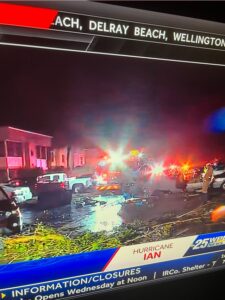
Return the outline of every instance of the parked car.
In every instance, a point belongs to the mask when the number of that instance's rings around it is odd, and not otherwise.
[[[222,169],[217,169],[213,171],[213,177],[212,182],[210,186],[210,189],[225,191],[225,170],[224,168]],[[186,187],[186,191],[189,192],[196,192],[201,191],[203,184],[203,174],[199,174],[199,176],[193,179],[187,183]]]
[[[224,172],[216,171],[214,173],[213,186],[215,189],[219,189],[225,192],[225,170],[222,171]]]
[[[7,182],[9,183],[1,184],[1,186],[8,195],[10,197],[14,197],[15,201],[18,203],[22,203],[26,201],[31,200],[33,196],[29,187],[24,187],[15,185],[14,182]]]
[[[11,179],[8,183],[13,186],[18,187],[29,187],[30,190],[33,195],[35,195],[36,191],[37,176],[36,178],[36,176],[34,177],[29,177],[17,178]]]
[[[47,183],[59,183],[67,189],[73,192],[74,193],[78,193],[83,192],[88,188],[92,186],[92,180],[91,175],[84,176],[78,177],[69,177],[64,173],[55,173],[51,174],[46,174],[38,177],[37,179],[37,190],[39,189],[38,186],[40,186],[40,184]]]
[[[18,233],[22,231],[23,222],[22,219],[22,215],[18,206],[14,199],[9,197],[2,187],[0,187],[0,232],[5,233],[3,232],[9,233],[7,232],[14,233]]]

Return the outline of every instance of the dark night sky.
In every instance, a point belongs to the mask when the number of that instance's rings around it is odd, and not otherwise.
[[[1,101],[0,120],[0,125],[12,125],[21,128],[55,135],[58,144],[63,144],[69,141],[74,141],[88,145],[94,143],[103,145],[109,140],[115,144],[128,143],[133,146],[149,146],[154,153],[161,154],[173,153],[203,157],[217,154],[222,154],[225,149],[224,134],[212,133],[207,129],[206,122],[211,113],[225,105],[225,90],[224,86],[225,68],[221,67],[171,62],[166,62],[150,60],[66,52],[1,46],[0,51],[0,63],[1,67],[0,78]]]

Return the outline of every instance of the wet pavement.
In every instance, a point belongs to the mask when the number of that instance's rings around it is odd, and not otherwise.
[[[109,205],[108,206],[102,205],[81,205],[80,196],[73,195],[72,203],[67,205],[62,206],[49,209],[40,209],[37,205],[32,203],[31,205],[27,204],[23,207],[21,207],[21,211],[23,215],[23,220],[25,225],[30,225],[35,224],[41,222],[46,225],[59,229],[62,231],[71,231],[84,232],[88,230],[93,232],[106,231],[112,231],[114,227],[122,224],[122,218],[118,214],[121,208],[121,204]]]
[[[162,193],[157,196],[152,197],[150,201],[138,201],[127,203],[115,202],[107,205],[103,205],[98,203],[95,205],[87,205],[83,202],[81,202],[82,197],[79,195],[73,195],[72,203],[71,204],[44,210],[39,208],[35,203],[27,204],[23,207],[21,207],[22,215],[23,213],[24,224],[29,225],[35,224],[41,222],[47,225],[58,229],[63,233],[74,232],[78,233],[88,231],[95,232],[106,231],[111,232],[115,227],[133,222],[137,220],[145,222],[160,219],[164,216],[180,215],[199,207],[202,203],[201,195],[193,195],[186,198],[184,193],[176,193],[164,194]],[[225,195],[213,196],[213,201],[224,203]]]
[[[200,195],[193,196],[188,198],[186,198],[184,193],[170,194],[162,193],[152,198],[151,202],[146,204],[142,202],[138,203],[130,203],[122,207],[120,214],[122,218],[125,223],[130,223],[139,220],[146,222],[153,220],[161,219],[165,217],[180,215],[192,210],[198,207],[202,204],[202,200]]]

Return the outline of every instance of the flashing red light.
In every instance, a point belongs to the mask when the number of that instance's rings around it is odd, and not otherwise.
[[[17,186],[21,185],[20,184],[19,181],[16,181],[15,184]]]

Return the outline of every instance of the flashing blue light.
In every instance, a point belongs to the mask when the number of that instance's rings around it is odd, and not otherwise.
[[[224,132],[225,130],[225,107],[220,109],[219,110],[212,114],[208,120],[208,127],[210,131],[217,132]]]

